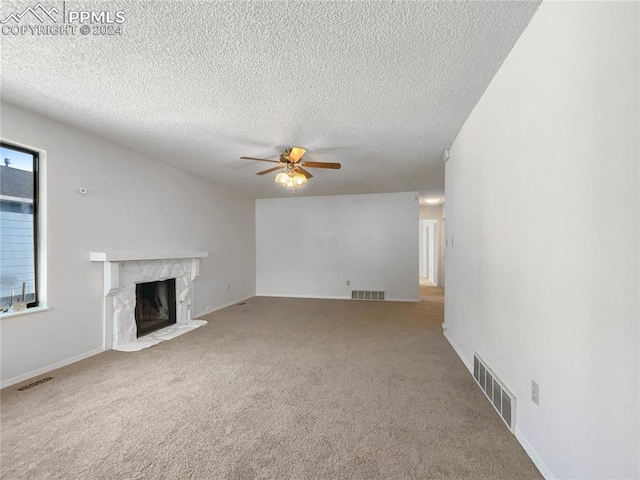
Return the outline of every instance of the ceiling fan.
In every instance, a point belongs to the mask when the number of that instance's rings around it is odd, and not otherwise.
[[[321,162],[305,161],[301,159],[307,151],[303,148],[294,146],[286,150],[280,155],[279,160],[274,160],[250,157],[240,157],[241,159],[277,163],[278,166],[256,173],[258,175],[264,175],[279,170],[281,171],[275,176],[275,181],[284,187],[292,189],[292,194],[296,187],[300,187],[306,184],[308,179],[314,176],[304,168],[340,169],[342,164],[333,162]]]

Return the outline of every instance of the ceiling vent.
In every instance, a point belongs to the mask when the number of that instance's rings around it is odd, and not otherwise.
[[[385,292],[383,291],[354,290],[352,290],[351,299],[358,300],[371,300],[380,301],[385,300]]]
[[[513,433],[515,430],[515,420],[516,398],[504,385],[504,384],[477,354],[478,353],[474,353],[474,364],[473,375],[475,380],[491,403],[502,419]]]

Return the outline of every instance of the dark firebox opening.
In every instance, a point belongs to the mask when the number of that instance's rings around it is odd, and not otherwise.
[[[137,284],[136,287],[136,301],[135,316],[137,328],[137,338],[154,331],[171,325],[176,323],[176,296],[175,279],[167,279],[169,280]]]

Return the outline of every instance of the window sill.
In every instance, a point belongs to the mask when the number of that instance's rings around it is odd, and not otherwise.
[[[27,308],[26,310],[17,312],[10,312],[0,313],[0,319],[8,318],[13,317],[32,314],[47,311],[49,310],[49,307],[41,305],[36,307]]]

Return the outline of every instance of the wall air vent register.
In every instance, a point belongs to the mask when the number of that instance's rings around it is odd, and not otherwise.
[[[351,299],[358,300],[374,300],[378,301],[385,300],[385,291],[374,291],[356,290],[352,290]]]
[[[504,384],[477,354],[478,353],[474,353],[473,377],[476,381],[502,419],[513,433],[515,430],[515,420],[516,398],[504,385]]]

